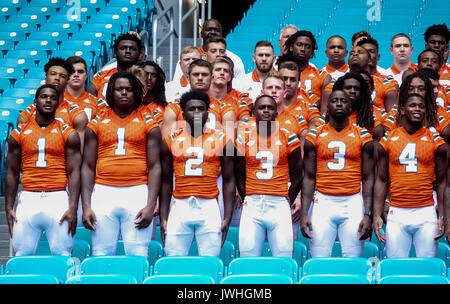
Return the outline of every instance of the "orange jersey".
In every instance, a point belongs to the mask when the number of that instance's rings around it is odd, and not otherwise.
[[[202,135],[197,138],[192,137],[185,129],[179,129],[164,138],[173,157],[173,167],[175,178],[175,187],[172,195],[176,198],[187,198],[191,196],[202,198],[217,198],[219,194],[219,190],[217,184],[217,179],[220,167],[220,158],[223,154],[223,151],[229,138],[219,131],[215,130],[207,129]]]
[[[20,126],[12,131],[11,135],[21,147],[22,163],[22,180],[23,190],[28,191],[57,191],[66,189],[67,182],[65,145],[69,136],[75,129],[55,119],[50,125],[43,129],[38,125],[33,117],[30,121]]]
[[[153,102],[148,103],[150,104],[140,106],[140,109],[146,111],[146,113],[148,113],[155,119],[158,124],[162,122],[165,108],[164,107]]]
[[[98,71],[94,76],[91,82],[95,87],[97,91],[97,98],[101,98],[106,99],[106,92],[108,85],[109,80],[111,76],[117,72],[117,69],[118,68],[114,67],[112,68]]]
[[[108,108],[102,116],[98,116],[89,122],[87,126],[96,134],[98,143],[98,150],[95,182],[104,185],[121,187],[124,186],[133,186],[147,184],[147,135],[153,128],[158,126],[155,120],[152,119],[151,115],[145,115],[140,111],[134,111],[129,115],[123,119],[116,115],[113,110]]]
[[[322,92],[322,88],[324,83],[325,78],[329,75],[324,69],[320,70],[308,64],[308,67],[301,72],[300,77],[300,87],[306,91],[311,102],[314,103],[321,99]]]
[[[64,123],[69,125],[73,127],[74,118],[84,111],[79,107],[79,106],[68,101],[64,99],[59,105],[56,111],[55,115],[55,119],[57,119]],[[29,104],[26,109],[21,112],[19,116],[23,118],[27,123],[31,118],[35,116],[36,106],[33,104]]]
[[[64,99],[70,102],[70,103],[77,104],[86,114],[89,120],[94,119],[97,114],[97,98],[86,91],[84,91],[81,95],[76,98],[75,98],[66,90],[64,93]]]
[[[440,80],[439,81],[441,85],[446,86],[450,86],[450,63],[444,63],[439,72],[440,78]]]
[[[374,83],[374,90],[372,94],[373,104],[374,105],[381,109],[385,109],[385,105],[384,101],[386,96],[388,92],[393,91],[398,91],[399,87],[397,81],[394,80],[393,76],[388,76],[382,75],[378,72],[372,76]]]
[[[372,137],[366,129],[350,124],[345,128],[339,132],[328,123],[315,129],[311,129],[305,139],[312,143],[316,150],[316,190],[324,194],[335,196],[346,196],[355,194],[360,192],[361,188],[362,175],[361,170],[362,162],[362,150],[365,144],[372,141]]]
[[[438,95],[436,99],[436,103],[440,106],[446,108],[449,106],[450,94],[450,85],[449,87],[445,87],[441,85],[439,87],[439,91]]]
[[[322,116],[316,104],[310,104],[309,101],[302,96],[298,96],[296,101],[295,101],[290,105],[288,107],[284,107],[283,112],[281,113],[287,112],[293,115],[298,118],[301,116],[305,119],[308,124],[312,119]]]
[[[210,96],[210,103],[208,111],[209,113],[207,122],[206,127],[210,129],[221,129],[222,127],[221,125],[223,116],[229,112],[234,111],[232,106],[220,102],[216,99]],[[185,119],[183,119],[181,106],[179,104],[179,100],[177,100],[173,103],[169,103],[167,107],[168,107],[174,112],[177,117],[177,121],[181,121]]]
[[[236,120],[240,120],[244,117],[250,115],[250,110],[249,105],[250,105],[254,102],[249,97],[248,93],[242,93],[234,89],[233,89],[220,101],[229,105],[233,108],[233,109],[236,115]]]
[[[433,194],[433,187],[432,183],[434,179],[435,169],[435,153],[439,146],[444,144],[444,140],[437,134],[424,127],[418,131],[411,135],[402,127],[398,127],[388,132],[380,141],[380,143],[387,153],[389,158],[390,198],[390,205],[394,207],[411,208],[430,206],[434,205]]]
[[[289,167],[289,155],[296,149],[300,147],[300,141],[297,136],[293,133],[283,129],[277,121],[277,126],[273,134],[267,139],[261,138],[257,133],[256,126],[250,125],[249,128],[241,128],[236,140],[235,145],[241,155],[245,157],[246,161],[246,195],[270,195],[288,197]]]

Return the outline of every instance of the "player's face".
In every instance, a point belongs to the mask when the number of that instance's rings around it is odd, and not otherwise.
[[[217,36],[221,37],[222,35],[222,29],[220,24],[213,20],[212,21],[206,22],[201,32],[203,40],[204,39],[205,40],[213,36]]]
[[[372,67],[376,67],[378,60],[379,62],[380,56],[378,50],[376,46],[372,44],[367,43],[362,45],[360,45],[364,48],[369,51],[371,58],[370,56],[369,65]]]
[[[140,53],[139,55],[138,45],[135,41],[129,40],[121,40],[118,46],[116,57],[118,62],[122,65],[130,66],[138,61],[139,57]]]
[[[190,99],[186,104],[186,106],[183,112],[183,117],[189,125],[193,128],[201,128],[205,125],[208,118],[208,109],[205,103],[201,100],[195,99]]]
[[[281,36],[279,40],[279,45],[281,53],[281,54],[285,54],[285,48],[284,46],[287,39],[295,33],[298,31],[292,28],[287,28],[282,31]]]
[[[158,74],[155,67],[150,65],[146,65],[144,68],[144,72],[145,70],[148,74],[148,76],[146,82],[147,89],[148,91],[152,91],[155,87],[158,80]]]
[[[291,52],[301,60],[304,62],[308,62],[310,58],[312,58],[314,52],[311,39],[305,36],[301,36],[296,38],[296,40],[294,44],[291,48]]]
[[[212,42],[208,44],[208,50],[206,53],[206,60],[209,62],[211,62],[216,58],[220,56],[226,56],[226,47],[223,43],[219,42]]]
[[[260,72],[265,73],[269,72],[272,69],[274,60],[274,52],[272,48],[267,46],[263,46],[261,47],[257,47],[255,50],[255,54],[253,55],[253,59],[255,63],[256,67]]]
[[[189,66],[192,62],[198,59],[201,59],[201,54],[198,52],[195,51],[193,52],[181,55],[180,66],[184,74],[187,75]]]
[[[370,59],[368,53],[365,49],[360,46],[355,46],[350,52],[348,60],[348,65],[349,63],[350,68],[357,69],[364,69],[368,64]]]
[[[211,75],[210,70],[206,67],[200,66],[196,66],[191,70],[191,74],[189,76],[189,81],[191,86],[191,90],[208,91],[211,83]]]
[[[428,68],[432,69],[436,71],[439,71],[440,67],[439,61],[439,57],[435,53],[431,52],[427,51],[429,52],[425,52],[420,56],[418,64],[418,68]]]
[[[77,63],[73,64],[74,69],[74,73],[72,74],[71,75],[67,84],[70,87],[75,89],[79,89],[84,88],[85,83],[87,79],[87,74],[85,65],[82,63]]]
[[[51,66],[48,71],[46,75],[45,83],[54,85],[58,90],[60,93],[64,91],[66,87],[68,80],[69,76],[68,75],[68,71],[64,68],[60,66]]]
[[[406,103],[405,107],[399,109],[404,118],[410,123],[415,124],[421,124],[424,120],[426,111],[425,106],[425,102],[423,98],[421,98],[414,96],[415,97],[410,97]]]
[[[346,48],[346,44],[344,40],[340,38],[336,37],[330,39],[327,44],[325,53],[330,62],[340,62],[344,61],[346,56],[347,56],[348,52]]]
[[[264,85],[262,90],[262,94],[271,96],[271,97],[275,99],[277,103],[278,104],[282,103],[284,98],[284,94],[285,88],[284,83],[281,79],[271,77],[266,79],[264,82]]]
[[[344,81],[343,90],[348,96],[351,101],[353,102],[359,99],[360,95],[361,87],[360,83],[357,79],[351,78],[349,79],[347,79]]]
[[[423,97],[425,97],[426,91],[426,87],[424,81],[421,79],[416,77],[412,79],[410,84],[408,88],[408,94],[413,94],[413,93],[421,95]]]
[[[124,109],[128,109],[133,107],[134,105],[134,95],[130,81],[126,78],[119,78],[115,81],[113,94],[114,102],[115,107],[118,107]]]
[[[279,72],[284,81],[286,94],[286,97],[289,98],[295,95],[297,95],[297,90],[299,86],[299,81],[298,72],[284,68],[279,71]]]
[[[265,121],[273,121],[276,119],[277,115],[277,106],[275,102],[270,98],[266,97],[262,97],[264,98],[259,99],[254,108],[253,112],[256,122]]]
[[[392,41],[391,53],[393,56],[395,61],[402,62],[409,62],[413,49],[410,42],[408,38],[404,37],[398,37]]]
[[[445,39],[445,37],[440,35],[431,35],[428,40],[425,46],[425,48],[430,48],[436,51],[441,56],[443,56],[443,54],[446,49],[447,45]]]
[[[327,106],[328,110],[328,114],[332,117],[336,119],[341,119],[349,115],[351,110],[351,107],[350,100],[344,91],[339,90],[337,91],[333,91],[330,96],[328,102]]]
[[[223,62],[219,62],[214,65],[213,69],[212,78],[212,82],[217,85],[222,85],[226,86],[231,80],[231,72],[228,64]]]
[[[40,91],[40,93],[38,96],[35,100],[36,109],[41,115],[46,116],[53,114],[54,115],[59,104],[59,102],[57,98],[57,94],[54,89],[49,88],[45,88]]]

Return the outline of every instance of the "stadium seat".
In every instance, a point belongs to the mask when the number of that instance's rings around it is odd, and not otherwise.
[[[138,8],[130,6],[128,3],[128,5],[116,6],[112,6],[110,3],[107,7],[101,8],[98,14],[122,14],[127,16],[130,17],[130,28],[132,29],[136,29],[141,19],[140,16],[140,10],[138,10]]]
[[[335,257],[326,258],[314,257],[316,258],[311,258],[305,261],[302,270],[302,277],[309,275],[315,275],[322,274],[326,275],[331,274],[338,274],[355,275],[372,276],[372,268],[371,264],[368,259],[362,258],[357,258]]]
[[[28,50],[32,51],[35,50],[37,51],[42,50],[47,51],[48,54],[51,54],[51,52],[57,50],[58,46],[56,41],[54,40],[23,40],[25,41],[20,41],[15,47],[16,50]]]
[[[22,98],[27,99],[32,98],[34,99],[36,91],[37,88],[33,89],[21,88],[10,88],[6,90],[3,93],[2,97],[9,97]]]
[[[19,68],[24,70],[28,70],[32,68],[36,67],[36,63],[33,59],[16,57],[17,58],[1,58],[0,61],[0,66],[4,67],[8,67]]]
[[[0,16],[2,16],[6,19],[10,16],[16,14],[18,10],[17,8],[10,5],[6,3],[2,2],[0,5]]]
[[[27,275],[0,275],[0,284],[58,284],[59,282],[57,278],[53,275],[45,274],[31,274]]]
[[[250,274],[283,274],[287,275],[292,278],[293,282],[298,282],[299,272],[299,268],[297,262],[293,258],[283,257],[269,257],[239,257],[231,261],[228,267],[228,271],[227,275]]]
[[[7,260],[5,267],[5,274],[47,274],[54,275],[58,280],[58,282],[63,283],[71,276],[75,274],[75,261],[71,257],[63,256],[15,256]]]
[[[39,78],[21,78],[23,79],[19,79],[14,83],[14,87],[17,88],[37,89],[39,87],[45,84],[45,79]]]
[[[32,6],[34,5],[30,6],[24,7],[19,10],[20,14],[39,15],[45,17],[45,22],[48,17],[57,13],[57,8],[52,6],[41,6],[43,5],[36,6]]]
[[[144,257],[140,256],[129,256],[92,256],[87,258],[81,262],[80,269],[80,275],[103,274],[126,274],[133,275],[136,279],[139,284],[149,275],[149,264],[148,260]]]
[[[164,249],[162,243],[158,241],[154,240],[152,240],[149,245],[149,250],[148,257],[149,263],[150,265],[154,265],[155,261],[164,256]],[[116,255],[125,255],[125,251],[124,247],[123,240],[119,240],[116,249]]]
[[[222,279],[221,284],[294,284],[293,280],[290,276],[283,274],[245,274],[241,275],[229,275]]]
[[[299,284],[371,284],[371,281],[364,275],[357,275],[335,274],[319,274],[315,275],[310,275],[304,276],[300,279]]]
[[[373,242],[369,241],[365,241],[364,244],[363,258],[370,258],[375,257],[379,258],[380,256],[380,251],[377,244]],[[336,241],[333,246],[332,253],[332,257],[342,257],[342,250],[341,245],[339,241]]]
[[[91,235],[92,231],[88,229],[83,226],[79,226],[76,228],[75,239],[76,240],[78,239],[82,240],[87,241],[90,246],[92,246]]]
[[[154,266],[153,275],[165,275],[196,274],[202,274],[212,276],[215,283],[220,282],[224,275],[224,265],[221,259],[216,257],[198,256],[166,256],[157,260]]]
[[[36,65],[41,61],[45,61],[45,63],[48,59],[48,56],[46,51],[40,50],[10,50],[5,54],[4,59],[16,59],[16,60],[20,59],[29,60],[33,60],[36,64]]]
[[[137,280],[133,275],[121,274],[104,274],[102,275],[77,275],[69,278],[65,283],[68,284],[137,284]]]
[[[225,241],[224,244],[221,249],[220,256],[225,266],[229,266],[228,265],[232,259],[233,260],[236,256],[236,249],[233,244],[229,241]],[[199,255],[198,251],[198,247],[196,241],[193,241],[188,255],[193,256],[197,256]]]
[[[66,0],[29,0],[30,4],[28,5],[31,6],[38,5],[38,3],[43,6],[48,7],[54,7],[55,9],[59,9],[65,6],[66,4]]]
[[[50,16],[48,20],[47,19],[47,24],[52,24],[56,23],[57,24],[64,23],[68,23],[77,27],[81,27],[84,22],[87,21],[82,18],[78,21],[78,15],[64,14],[57,14]]]
[[[230,226],[227,233],[226,240],[229,241],[235,246],[236,250],[239,250],[239,227],[237,226]]]
[[[7,22],[10,23],[27,23],[37,28],[39,26],[42,24],[46,23],[46,18],[44,14],[22,14],[22,12],[17,13],[19,14],[12,15],[8,18]]]
[[[79,31],[80,29],[80,23],[76,22],[69,22],[65,21],[67,22],[60,22],[58,23],[54,22],[48,23],[41,25],[39,31],[46,32],[54,32],[54,31],[58,32],[62,35],[67,35],[65,36],[71,37],[72,34]]]
[[[144,280],[143,284],[215,284],[213,277],[203,274],[190,275],[188,274],[184,275],[180,274],[181,275],[156,275],[148,277]]]
[[[107,6],[107,1],[105,0],[79,0],[80,6],[81,8],[86,7],[92,7],[96,9],[97,11],[106,6]]]
[[[34,32],[29,35],[28,39],[33,40],[55,40],[58,46],[62,41],[69,39],[69,35],[66,33],[61,33],[57,31],[43,32],[45,31],[37,31],[39,32]]]
[[[80,5],[79,7],[75,7],[67,6],[63,8],[59,11],[59,15],[65,16],[68,20],[73,20],[73,22],[80,23],[81,25],[87,23],[91,17],[91,16],[96,14],[97,10],[95,7],[91,6],[86,6]],[[58,19],[53,19],[56,20]]]
[[[45,79],[46,75],[43,67],[41,62],[45,61],[43,60],[42,60],[39,65],[38,67],[30,69],[31,70],[26,71],[25,76],[25,78],[40,79]]]
[[[86,258],[90,256],[91,252],[91,248],[90,246],[86,241],[82,240],[75,240],[72,252],[72,257],[76,258],[81,262]],[[47,240],[40,240],[36,254],[37,255],[51,255],[49,244]]]
[[[8,79],[13,83],[18,79],[23,77],[24,75],[24,70],[19,68],[5,67],[0,66],[0,78],[3,78]]]
[[[445,277],[437,275],[393,275],[391,276],[386,276],[382,278],[378,281],[378,284],[450,284],[450,281]]]
[[[28,35],[32,32],[36,31],[36,27],[30,26],[28,24],[24,23],[23,24],[19,23],[3,23],[1,27],[0,28],[0,33],[6,33],[9,35],[10,39],[17,43],[26,39]]]
[[[387,258],[382,260],[381,260],[377,267],[376,272],[376,280],[378,281],[384,277],[394,275],[440,275],[445,277],[447,273],[447,269],[445,263],[442,259],[436,258]]]
[[[0,50],[1,50],[3,54],[1,55],[5,55],[6,53],[14,48],[15,44],[14,40],[9,37],[10,33],[4,32],[0,32]],[[0,56],[0,58],[2,57],[4,56]]]
[[[102,21],[102,23],[116,24],[120,25],[121,29],[120,33],[124,33],[130,30],[131,30],[131,17],[121,14],[103,14],[99,12],[91,18],[93,19]],[[89,22],[92,23],[93,21]]]
[[[447,268],[449,268],[450,266],[450,247],[448,243],[445,243],[441,241],[438,244],[438,248],[437,257],[445,261]]]
[[[11,81],[9,79],[5,78],[0,78],[0,93],[3,93],[3,91],[10,88],[11,86]]]

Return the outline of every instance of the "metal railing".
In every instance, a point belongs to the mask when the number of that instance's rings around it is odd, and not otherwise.
[[[166,9],[163,5],[160,0],[157,1],[162,10],[163,11],[153,18],[152,31],[152,60],[156,62],[158,54],[158,48],[169,38],[169,51],[170,55],[169,62],[169,79],[173,79],[173,39],[178,37],[178,54],[177,58],[179,58],[182,50],[182,34],[183,24],[193,13],[194,15],[193,30],[194,46],[197,46],[198,30],[199,19],[198,18],[198,12],[199,2],[198,0],[194,0],[194,5],[183,15],[182,11],[183,5],[183,0],[179,0],[178,7],[178,31],[175,30],[174,25],[174,11],[175,9],[173,5]],[[169,24],[169,30],[159,41],[157,36],[158,24],[163,17]],[[201,0],[201,19],[203,23],[205,19],[206,2],[205,0]],[[208,0],[208,19],[211,19],[212,0]]]

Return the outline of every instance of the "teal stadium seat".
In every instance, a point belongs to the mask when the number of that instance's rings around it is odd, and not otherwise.
[[[48,54],[51,54],[51,52],[57,50],[58,48],[57,42],[54,40],[23,40],[25,41],[20,41],[15,47],[16,50],[31,50],[29,51],[35,50],[37,51],[42,50],[47,51]]]
[[[71,276],[75,274],[75,261],[71,257],[63,256],[15,256],[7,260],[5,267],[5,274],[46,274],[53,275],[57,278],[59,283],[63,283]]]
[[[302,270],[302,277],[309,275],[317,275],[321,274],[328,275],[339,275],[344,274],[349,275],[353,275],[372,276],[372,266],[368,259],[363,258],[331,257],[323,258],[317,257],[308,259],[304,264]]]
[[[23,78],[17,80],[14,85],[15,88],[20,88],[35,89],[45,84],[45,79],[41,78]]]
[[[80,275],[124,274],[133,275],[140,285],[149,274],[149,262],[145,257],[139,256],[92,256],[82,260],[80,267]]]
[[[214,278],[208,275],[201,274],[191,275],[187,274],[185,275],[179,274],[181,275],[157,275],[149,277],[144,280],[143,284],[215,284]]]
[[[270,257],[266,256],[264,257],[239,257],[231,261],[228,267],[228,271],[227,275],[254,274],[281,274],[288,275],[294,282],[298,282],[299,272],[299,267],[297,263],[293,258],[283,257]]]
[[[80,240],[75,240],[72,252],[72,257],[76,258],[81,262],[86,258],[90,256],[91,251],[91,247],[90,246],[86,241]],[[38,246],[37,250],[36,255],[51,255],[51,253],[48,241],[44,240],[41,239]]]
[[[221,259],[216,257],[198,256],[164,256],[156,261],[153,270],[153,275],[174,275],[195,274],[208,275],[212,277],[215,283],[219,283],[224,275],[224,265]]]
[[[7,67],[20,68],[18,69],[28,70],[35,67],[36,66],[36,62],[32,59],[26,58],[22,58],[18,57],[20,58],[1,58],[0,61],[0,66]]]
[[[241,275],[229,275],[222,279],[221,284],[294,284],[293,280],[290,276],[283,274],[245,274]]]
[[[369,241],[365,241],[364,244],[363,258],[371,258],[373,257],[380,258],[380,251],[378,246],[376,243]],[[333,246],[332,253],[332,257],[342,257],[342,250],[341,245],[339,241],[336,241]]]
[[[17,13],[19,14],[12,15],[8,18],[7,22],[10,23],[27,23],[37,28],[40,25],[46,23],[46,19],[45,15],[41,14],[22,14],[22,12]]]
[[[221,249],[220,256],[221,260],[222,260],[225,266],[228,266],[232,259],[236,258],[236,249],[234,245],[229,241],[225,241]],[[198,247],[196,241],[193,241],[190,249],[189,254],[191,256],[197,256],[199,255],[198,251]]]
[[[80,29],[80,23],[76,22],[72,22],[64,21],[62,22],[48,22],[45,24],[41,25],[39,31],[44,32],[58,32],[62,35],[66,35],[67,37],[71,37],[73,33],[78,32]]]
[[[355,284],[371,284],[371,281],[364,275],[357,275],[335,274],[318,274],[316,275],[310,275],[304,276],[300,279],[299,284]]]
[[[27,99],[32,98],[34,99],[36,91],[37,88],[33,89],[23,88],[10,88],[6,90],[3,93],[2,97],[9,97],[22,98]]]
[[[160,258],[164,256],[164,249],[162,243],[158,241],[154,240],[152,240],[149,245],[148,260],[150,265],[154,265],[156,261]],[[124,247],[123,240],[119,240],[116,249],[116,255],[125,255],[125,251]]]
[[[69,278],[65,283],[73,285],[74,284],[138,284],[136,279],[133,275],[121,274],[105,274],[101,275],[77,275]]]
[[[36,67],[41,61],[45,62],[45,64],[48,60],[48,56],[46,51],[42,50],[10,50],[5,54],[4,59],[15,59],[17,60],[22,59],[30,61],[34,61]],[[30,69],[34,67],[29,67]]]
[[[26,23],[3,23],[1,27],[0,28],[0,32],[3,33],[8,33],[10,38],[11,39],[15,42],[17,43],[26,39],[28,35],[32,32],[36,31],[36,27],[30,25]]]
[[[382,260],[381,260],[377,267],[376,272],[376,280],[378,281],[384,277],[394,275],[438,275],[445,277],[447,273],[447,269],[445,263],[442,259],[436,258],[387,258]]]
[[[21,8],[19,12],[21,13],[19,14],[32,15],[38,15],[43,16],[45,21],[48,17],[52,15],[57,14],[57,8],[53,6],[44,6],[35,4],[35,2],[31,2],[29,6]]]
[[[59,282],[57,278],[53,275],[45,274],[31,274],[27,275],[0,275],[0,284],[58,284]]]
[[[378,283],[379,284],[434,284],[432,285],[439,284],[450,284],[450,281],[445,277],[437,275],[394,275],[390,276],[386,276],[380,279]]]

